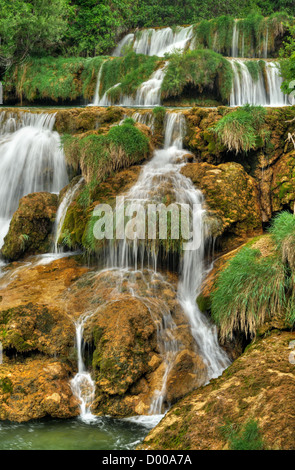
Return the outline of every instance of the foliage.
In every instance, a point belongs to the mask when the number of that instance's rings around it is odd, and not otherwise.
[[[59,47],[68,27],[67,20],[70,9],[69,0],[48,0],[45,2],[42,0],[33,0],[29,1],[21,0],[0,0],[0,66],[9,66],[13,63],[20,62],[30,55],[38,54],[39,55],[51,53]]]
[[[265,125],[266,109],[260,106],[246,105],[234,111],[229,113],[222,117],[212,129],[212,130],[217,136],[219,141],[230,151],[235,151],[236,153],[249,151],[263,146],[269,140],[269,132],[266,130]]]
[[[24,64],[15,66],[6,72],[4,85],[6,93],[11,93],[14,89],[18,97],[32,102],[36,100],[49,99],[57,102],[59,100],[74,100],[81,96],[90,100],[93,96],[99,68],[104,58],[98,57],[86,59],[82,58],[62,58],[64,57],[55,58],[51,57],[28,59]]]
[[[183,54],[177,53],[171,55],[165,76],[162,85],[162,97],[167,98],[173,96],[178,96],[182,94],[187,86],[192,86],[196,88],[200,94],[205,90],[213,91],[217,86],[217,92],[223,102],[227,103],[232,87],[233,72],[229,62],[219,54],[213,51],[207,50],[196,50],[192,51],[188,51]]]
[[[281,18],[286,19],[277,11],[282,10],[289,14],[294,14],[294,0],[250,0],[223,0],[218,2],[211,0],[204,2],[197,0],[182,0],[181,5],[175,0],[115,0],[111,2],[104,0],[53,0],[0,0],[0,67],[6,67],[20,62],[29,55],[39,56],[60,54],[86,57],[109,53],[125,33],[136,28],[163,26],[174,26],[178,24],[197,24],[196,30],[200,33],[200,41],[197,47],[212,47],[218,51],[227,54],[231,48],[230,37],[233,25],[233,18],[244,18],[251,14],[251,18],[240,24],[241,29],[253,33],[253,44],[246,40],[245,48],[256,48],[256,56],[261,47],[261,28],[268,25],[270,33],[269,38],[269,52],[273,47],[275,38],[281,34],[279,23]],[[215,46],[212,41],[217,30],[219,31]],[[266,15],[269,19],[262,19],[261,14]]]
[[[216,283],[216,289],[212,295],[212,314],[214,321],[220,326],[220,333],[223,340],[227,337],[232,337],[234,331],[242,331],[247,336],[254,336],[257,328],[269,317],[275,314],[285,306],[286,299],[285,294],[285,268],[279,258],[275,256],[271,257],[262,257],[259,250],[255,250],[245,246],[229,263],[225,270],[221,273]]]
[[[108,96],[111,97],[113,102],[115,103],[119,100],[121,95],[134,95],[141,84],[149,78],[156,69],[159,63],[159,59],[155,57],[146,56],[142,54],[137,54],[133,52],[129,52],[127,55],[109,60],[104,63],[101,76],[100,96],[103,96],[104,93],[108,91]],[[121,85],[112,88],[119,83]]]
[[[134,124],[133,120],[128,119],[121,125],[112,127],[106,135],[93,134],[83,137],[76,137],[66,136],[63,140],[66,159],[76,170],[79,165],[88,184],[95,186],[106,179],[112,172],[121,168],[125,168],[144,159],[149,151],[149,143],[148,139]]]
[[[280,313],[284,314],[288,324],[295,324],[295,311],[294,307],[295,295],[295,218],[293,214],[282,211],[273,221],[269,231],[273,240],[275,249],[269,256],[262,257],[260,251],[247,246],[241,249],[235,257],[230,260],[227,266],[217,279],[216,288],[212,295],[212,314],[213,318],[220,328],[220,332],[223,339],[233,336],[234,331],[242,331],[247,336],[254,336],[257,329],[268,318]]]
[[[220,429],[221,434],[229,441],[229,446],[230,450],[263,450],[264,444],[259,427],[257,421],[253,419],[249,419],[243,426],[234,426],[232,423],[228,422]]]

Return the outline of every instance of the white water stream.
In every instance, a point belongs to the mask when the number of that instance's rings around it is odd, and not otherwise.
[[[36,114],[24,112],[19,114],[7,114],[4,110],[0,115],[0,152],[1,156],[0,163],[0,248],[3,244],[3,240],[8,231],[11,218],[18,206],[20,198],[30,193],[45,191],[57,193],[68,183],[67,171],[59,134],[53,130],[55,119],[55,114]]]

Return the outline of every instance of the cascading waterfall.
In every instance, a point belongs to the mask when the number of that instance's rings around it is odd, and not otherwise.
[[[97,419],[91,412],[91,406],[93,402],[95,394],[95,384],[89,372],[87,372],[83,359],[83,336],[84,326],[86,322],[90,317],[93,314],[91,313],[82,316],[75,324],[76,332],[76,341],[78,361],[78,372],[75,376],[71,381],[71,386],[73,393],[79,401],[80,405],[80,416],[83,421],[88,422]]]
[[[166,53],[170,53],[174,50],[184,50],[191,40],[193,33],[193,26],[186,27],[177,27],[175,32],[169,27],[157,30],[153,29],[148,29],[140,31],[135,34],[127,34],[113,52],[113,56],[121,56],[124,52],[124,47],[129,46],[133,43],[132,47],[135,52],[139,54],[146,54],[144,55],[163,57]]]
[[[68,183],[67,171],[59,134],[53,130],[55,119],[55,114],[36,114],[23,112],[19,115],[9,114],[5,112],[0,115],[0,151],[1,155],[0,166],[0,248],[3,244],[3,240],[8,231],[11,218],[17,208],[20,198],[30,193],[45,191],[57,193]]]
[[[180,173],[183,164],[177,161],[187,153],[183,148],[183,139],[186,127],[184,115],[178,113],[168,113],[166,116],[164,149],[155,151],[153,159],[144,166],[138,181],[131,189],[126,196],[125,201],[144,205],[149,202],[161,202],[163,194],[163,188],[169,187],[174,196],[176,203],[181,205],[188,204],[193,212],[194,220],[194,233],[199,239],[199,249],[184,252],[181,276],[178,293],[180,302],[190,322],[192,334],[208,367],[208,379],[219,376],[229,363],[227,356],[219,346],[216,329],[199,310],[195,300],[203,279],[203,263],[205,239],[203,217],[204,213],[203,204],[203,197],[200,191],[196,190],[190,180]],[[126,268],[133,265],[137,269],[143,269],[144,263],[146,259],[151,262],[153,270],[157,271],[157,251],[150,253],[145,245],[144,241],[135,239],[131,242],[125,238],[114,246],[110,244],[108,266],[113,267]]]
[[[199,248],[193,251],[186,251],[183,257],[181,275],[178,287],[178,299],[188,319],[193,337],[207,367],[207,380],[219,376],[230,363],[229,359],[218,343],[217,330],[200,311],[196,304],[196,297],[200,288],[204,273],[204,267],[203,263],[206,227],[203,222],[203,197],[200,191],[195,189],[191,180],[180,173],[183,163],[178,162],[188,152],[183,149],[183,139],[186,129],[185,117],[180,113],[167,113],[165,120],[165,141],[163,150],[156,150],[153,159],[144,166],[137,182],[126,195],[125,200],[122,204],[131,203],[140,204],[144,206],[148,203],[156,203],[161,201],[168,185],[175,198],[176,202],[180,204],[189,204],[194,216],[194,233],[198,236]],[[113,243],[109,241],[105,251],[106,257],[106,269],[111,271],[119,277],[115,291],[119,292],[124,279],[138,276],[139,272],[143,276],[144,269],[147,265],[151,278],[161,276],[157,271],[157,260],[158,254],[156,250],[152,252],[148,249],[144,240],[130,240],[125,237]],[[166,395],[167,378],[172,368],[180,346],[174,334],[177,328],[169,311],[163,306],[160,319],[153,314],[153,298],[144,299],[136,293],[130,282],[129,294],[142,300],[149,310],[157,328],[157,334],[159,349],[165,364],[165,369],[159,389],[155,391],[150,407],[150,414],[162,414]],[[86,419],[88,415],[92,417],[90,410],[91,402],[93,395],[93,382],[90,375],[85,369],[82,357],[82,341],[84,325],[90,315],[83,317],[76,325],[78,352],[78,373],[71,383],[73,391],[80,401],[81,405],[81,416]]]
[[[119,57],[124,54],[125,50],[133,43],[134,39],[134,34],[132,33],[130,34],[128,34],[125,36],[123,38],[118,44],[116,48],[114,50],[112,54],[112,56],[117,57]]]
[[[161,88],[164,77],[165,76],[166,64],[164,66],[154,72],[150,78],[150,79],[142,83],[139,87],[136,93],[135,97],[121,95],[118,105],[123,106],[130,106],[128,107],[137,106],[145,107],[152,106],[156,106],[161,104]],[[101,99],[99,96],[99,85],[97,85],[97,90],[93,104],[93,105],[98,106],[110,106],[114,105],[112,98],[109,95],[109,91],[121,85],[117,83],[106,91]],[[98,78],[97,83],[101,83],[100,82],[101,73],[103,65],[100,69]]]
[[[232,91],[230,97],[230,106],[241,106],[248,103],[248,104],[265,106],[281,106],[288,105],[288,97],[282,92],[280,88],[283,80],[280,74],[278,66],[275,62],[265,62],[265,73],[260,68],[257,81],[253,78],[246,64],[247,60],[237,59],[228,60],[230,61],[234,74]]]
[[[133,113],[131,117],[136,122],[143,124],[147,126],[151,129],[151,132],[154,132],[155,118],[154,114],[151,112],[140,113],[136,112],[137,113]]]
[[[53,229],[54,238],[53,247],[53,252],[58,253],[63,251],[61,247],[60,247],[58,243],[63,225],[68,209],[74,198],[77,192],[84,180],[83,176],[75,185],[68,189],[61,202],[59,205],[56,215],[56,217]]]

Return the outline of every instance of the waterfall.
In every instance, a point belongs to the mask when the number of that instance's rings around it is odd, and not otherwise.
[[[233,28],[232,45],[231,56],[234,57],[238,57],[239,47],[239,29],[237,25],[237,19],[236,21],[235,19]]]
[[[86,314],[81,317],[75,324],[76,332],[76,336],[77,354],[78,358],[77,362],[78,368],[78,372],[75,376],[71,381],[71,386],[74,396],[79,400],[80,406],[80,416],[82,420],[86,422],[91,422],[97,418],[91,413],[91,406],[93,402],[95,394],[95,383],[92,379],[90,373],[86,371],[85,365],[83,359],[83,334],[85,322],[89,319],[92,314]]]
[[[96,85],[95,92],[93,101],[92,105],[95,106],[99,106],[100,100],[100,89],[101,79],[103,67],[104,62],[102,62],[102,63],[99,70]]]
[[[193,26],[186,27],[177,27],[175,32],[169,27],[161,29],[147,29],[139,31],[135,34],[129,34],[124,37],[113,52],[113,56],[119,56],[123,54],[125,46],[129,46],[133,43],[133,49],[136,53],[145,55],[163,57],[166,53],[170,53],[174,50],[181,50],[183,51],[190,41],[193,34]]]
[[[200,311],[195,303],[203,278],[203,263],[205,239],[203,217],[204,213],[203,204],[203,197],[200,191],[196,190],[191,180],[182,175],[180,171],[183,165],[178,159],[188,152],[183,149],[183,139],[186,130],[185,119],[181,113],[167,113],[165,120],[165,141],[163,150],[156,150],[153,159],[144,166],[137,182],[126,195],[125,201],[137,203],[144,205],[148,202],[161,202],[163,196],[167,187],[171,190],[176,201],[179,205],[188,204],[193,212],[194,220],[194,231],[200,241],[198,249],[184,252],[182,264],[181,277],[179,284],[178,293],[179,300],[190,323],[192,334],[208,367],[208,379],[219,376],[230,362],[218,343],[217,330]],[[108,265],[111,267],[126,268],[133,265],[135,269],[143,269],[145,258],[150,261],[153,271],[157,270],[157,250],[151,254],[147,252],[144,241],[136,239],[131,241],[125,239],[117,242],[116,246],[110,245]]]
[[[232,91],[230,97],[230,106],[241,106],[246,104],[266,106],[284,106],[288,104],[287,97],[280,89],[283,80],[280,74],[278,66],[275,62],[264,62],[265,66],[265,73],[260,67],[258,74],[258,79],[256,80],[253,78],[247,66],[247,61],[240,59],[227,60],[230,61],[234,74]]]
[[[166,62],[164,66],[154,72],[150,78],[150,79],[142,83],[139,87],[136,93],[135,97],[121,95],[119,105],[122,106],[130,106],[128,107],[137,106],[147,107],[150,106],[156,106],[161,104],[161,88],[163,80],[165,75],[166,67]],[[111,97],[109,97],[109,91],[121,85],[121,83],[117,83],[106,91],[101,99],[94,102],[94,105],[99,106],[110,106],[114,105]],[[99,73],[101,75],[101,69]]]
[[[1,81],[0,82],[0,105],[4,104],[3,103],[3,85]]]
[[[84,180],[83,176],[75,185],[68,189],[61,202],[59,205],[56,215],[53,231],[54,236],[53,251],[55,253],[61,252],[63,249],[58,246],[58,242],[61,235],[61,232],[68,209],[71,203],[72,203],[77,192]]]
[[[135,112],[137,113],[133,113],[132,116],[131,116],[134,121],[145,125],[149,127],[150,128],[152,133],[154,132],[155,118],[153,112],[149,112],[141,113]]]
[[[0,165],[0,248],[3,244],[3,240],[8,231],[11,218],[17,208],[20,198],[30,193],[46,191],[57,193],[68,183],[68,179],[64,157],[59,134],[53,130],[55,119],[55,114],[36,114],[23,112],[19,115],[2,112],[0,122],[0,152],[1,156]]]
[[[112,54],[112,56],[117,57],[124,55],[125,49],[129,47],[134,40],[134,35],[132,32],[131,34],[127,34],[118,44],[116,48],[114,50]]]

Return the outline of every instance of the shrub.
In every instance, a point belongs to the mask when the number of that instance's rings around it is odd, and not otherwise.
[[[246,105],[238,109],[223,116],[211,130],[217,135],[219,141],[226,147],[228,151],[245,152],[262,147],[269,139],[269,133],[266,129],[265,125],[266,109],[260,106]]]

